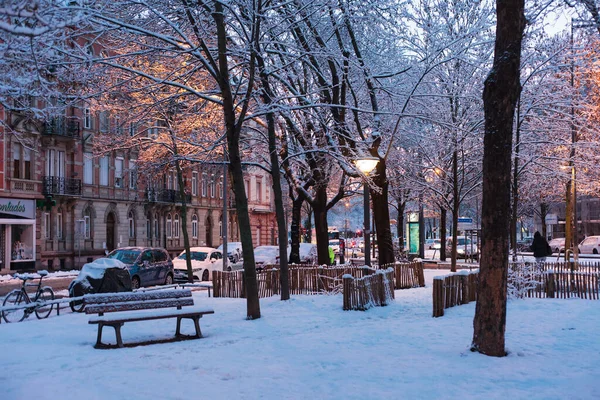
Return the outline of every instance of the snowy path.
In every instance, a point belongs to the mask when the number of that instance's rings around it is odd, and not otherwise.
[[[194,293],[196,305],[214,307],[215,313],[200,320],[205,339],[116,350],[96,350],[92,346],[95,341],[96,327],[87,324],[88,317],[80,314],[69,314],[40,321],[31,318],[22,324],[0,324],[0,351],[4,372],[0,378],[3,399],[191,399],[202,398],[225,399],[308,399],[491,398],[574,398],[591,399],[600,397],[600,341],[597,337],[597,328],[600,324],[600,301],[535,299],[509,302],[507,346],[511,353],[505,358],[490,358],[467,351],[471,339],[474,303],[446,310],[444,318],[431,318],[431,278],[447,271],[426,271],[428,288],[396,291],[396,300],[391,306],[363,311],[342,312],[342,296],[294,296],[290,302],[279,302],[276,297],[261,300],[263,319],[245,322],[245,300],[206,298],[206,292]],[[174,333],[175,321],[150,321],[126,324],[123,329],[124,341],[166,337]],[[114,340],[111,331],[107,330],[105,339]]]

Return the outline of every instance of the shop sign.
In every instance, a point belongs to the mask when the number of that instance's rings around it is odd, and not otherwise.
[[[31,219],[35,218],[35,205],[34,200],[14,199],[0,198],[0,214],[6,214]]]

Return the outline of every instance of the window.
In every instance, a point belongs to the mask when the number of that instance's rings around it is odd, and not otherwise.
[[[92,129],[92,117],[90,108],[85,107],[83,111],[84,117],[84,128],[87,129]]]
[[[137,124],[133,122],[130,122],[129,127],[129,136],[133,137],[134,136],[137,134]]]
[[[136,160],[129,160],[129,189],[133,189],[137,188],[137,171],[135,163],[136,163]]]
[[[51,237],[51,225],[50,214],[48,213],[44,213],[44,238],[46,239],[50,239]]]
[[[118,115],[114,117],[114,130],[116,134],[121,135],[122,135],[123,131],[121,119],[122,118]]]
[[[123,166],[124,162],[122,158],[116,158],[115,161],[115,182],[114,186],[120,188],[124,187],[123,186]]]
[[[99,114],[99,130],[104,133],[107,133],[109,130],[109,116],[108,111],[101,111]]]
[[[262,201],[262,182],[258,180],[256,182],[256,193],[255,198],[258,203],[261,203]]]
[[[100,159],[100,185],[104,186],[108,186],[109,182],[109,156],[105,156]]]
[[[171,214],[169,214],[167,215],[166,228],[166,236],[170,238],[171,236],[172,238],[172,219]]]
[[[85,217],[84,215],[85,234],[85,239],[90,239],[91,237],[91,217],[87,215]]]
[[[221,180],[220,179],[218,188],[219,198],[222,199],[223,197],[223,180]]]
[[[149,213],[147,214],[146,225],[146,235],[147,239],[152,239],[152,227],[151,214]]]
[[[169,174],[168,172],[167,177],[167,188],[168,190],[172,190],[173,188],[173,178],[170,172]]]
[[[154,236],[157,240],[158,239],[160,238],[159,233],[160,233],[159,228],[159,220],[158,215],[156,212],[154,215]]]
[[[28,180],[32,179],[31,174],[31,149],[24,147],[23,150],[23,170],[24,174],[23,179],[27,179]]]
[[[221,215],[219,222],[219,235],[222,239],[223,237],[223,223],[222,218],[223,218]]]
[[[57,177],[64,178],[65,174],[65,152],[52,149],[46,149],[46,175],[52,177]]]
[[[84,184],[93,184],[93,158],[92,153],[83,153],[84,163]]]
[[[13,178],[18,179],[22,178],[21,177],[21,145],[18,143],[13,143],[12,145],[13,161]]]
[[[250,199],[250,184],[248,180],[245,180],[244,182],[246,194],[246,197],[249,201]]]
[[[192,194],[193,196],[197,196],[198,187],[197,181],[198,177],[198,173],[197,172],[193,172],[192,175]]]
[[[206,197],[207,195],[207,180],[208,178],[206,173],[202,173],[202,177],[201,188],[202,194],[201,192],[202,197]]]
[[[173,237],[175,238],[179,238],[180,236],[180,226],[179,215],[177,214],[175,214],[173,225]]]
[[[135,220],[133,211],[130,211],[128,215],[129,233],[129,238],[134,238],[136,237],[135,232]]]
[[[62,239],[63,237],[63,217],[62,212],[59,212],[57,215],[56,226],[56,235],[57,239]]]
[[[192,220],[192,236],[193,238],[197,238],[198,236],[198,219],[197,215],[193,215]]]
[[[257,244],[257,246],[261,245],[260,238],[260,228],[259,226],[256,230]]]
[[[210,190],[210,197],[213,198],[215,197],[216,190],[216,186],[215,175],[213,174],[211,175]]]

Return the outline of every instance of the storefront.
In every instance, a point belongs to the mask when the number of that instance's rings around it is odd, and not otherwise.
[[[0,198],[0,270],[35,270],[36,249],[35,235],[36,229],[35,208],[35,201],[26,199]]]

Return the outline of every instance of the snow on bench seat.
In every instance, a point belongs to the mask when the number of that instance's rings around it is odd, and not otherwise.
[[[120,312],[112,314],[108,316],[101,316],[91,317],[89,320],[89,324],[96,324],[100,322],[121,322],[125,321],[128,322],[176,317],[186,317],[192,315],[214,314],[214,309],[195,307],[193,308],[189,308],[178,310],[171,310],[167,309],[147,311],[125,312]]]

